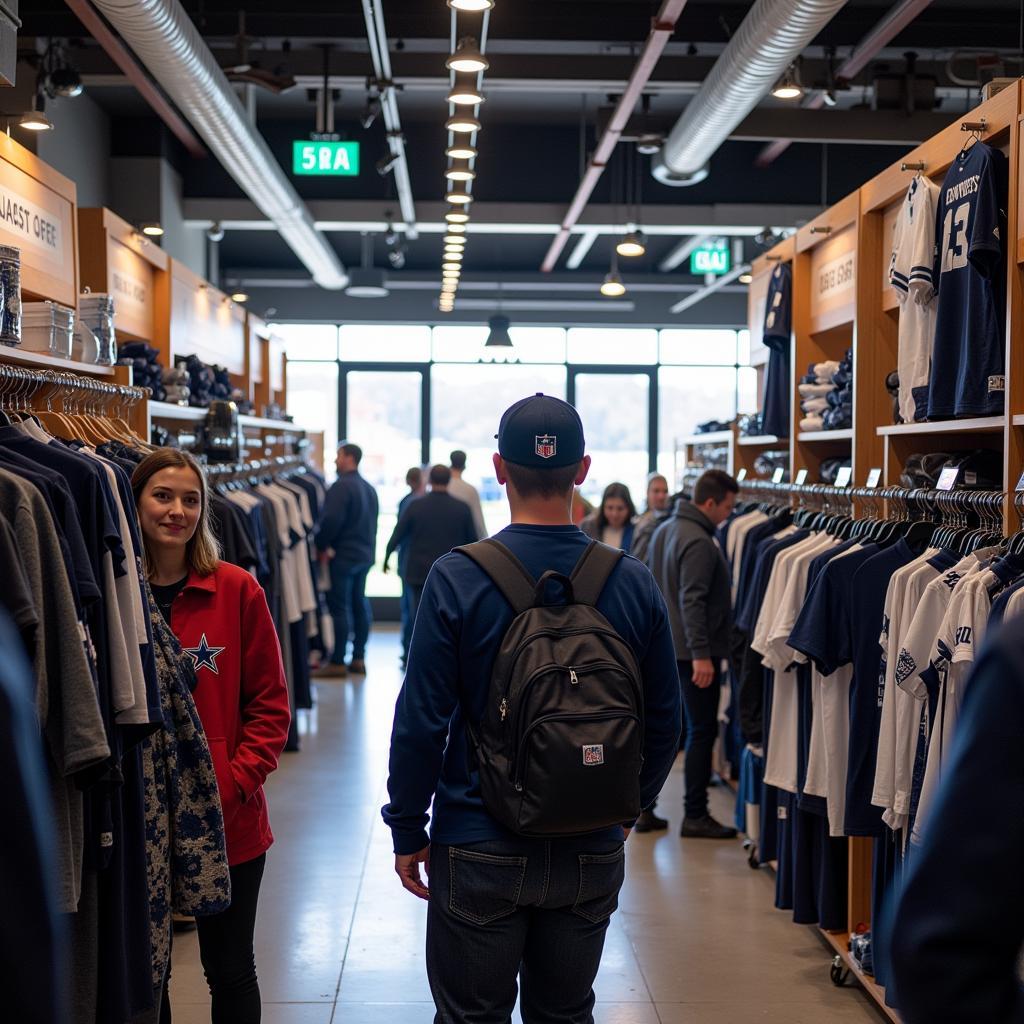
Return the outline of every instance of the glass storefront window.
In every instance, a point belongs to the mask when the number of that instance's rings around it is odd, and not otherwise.
[[[289,360],[336,360],[338,356],[338,327],[333,324],[309,324],[282,323],[267,325],[270,331],[284,339],[286,353]]]
[[[658,331],[650,329],[611,328],[569,328],[568,333],[568,362],[579,364],[622,364],[643,365],[656,363],[658,358]]]
[[[400,582],[396,573],[384,574],[381,569],[385,548],[397,521],[397,506],[407,491],[405,478],[408,468],[421,465],[421,372],[353,371],[347,372],[347,439],[360,446],[364,452],[359,471],[377,490],[380,509],[377,537],[377,558],[368,578],[367,595],[375,597],[396,597],[400,595]]]
[[[287,371],[287,412],[294,417],[296,423],[312,431],[324,431],[323,451],[316,456],[317,468],[321,470],[329,482],[336,476],[335,457],[338,441],[337,431],[338,417],[338,363],[333,359],[328,362],[297,362],[289,361]]]
[[[703,329],[666,329],[660,331],[660,363],[665,364],[718,365],[734,366],[737,362],[737,332],[733,330]]]
[[[488,334],[488,328],[486,324],[478,326],[443,326],[432,328],[432,355],[434,360],[440,362],[477,362],[486,357],[491,350],[485,351],[485,344]]]
[[[340,359],[345,362],[429,362],[431,355],[431,332],[429,326],[409,325],[343,325],[340,329]]]
[[[566,330],[562,328],[538,327],[520,327],[512,326],[509,331],[513,344],[513,357],[516,361],[526,363],[564,363],[566,358]]]
[[[491,458],[497,447],[495,437],[501,412],[520,399],[540,391],[564,399],[566,394],[566,372],[564,366],[541,366],[478,364],[435,364],[431,370],[431,404],[432,426],[430,446],[430,462],[447,464],[452,450],[461,449],[467,452],[468,459],[465,479],[479,489],[487,531],[493,534],[509,523],[509,515],[503,488],[498,485],[493,470]]]

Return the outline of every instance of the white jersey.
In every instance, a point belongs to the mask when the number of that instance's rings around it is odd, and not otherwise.
[[[889,282],[896,290],[900,304],[898,343],[899,406],[901,418],[907,423],[927,417],[931,353],[935,331],[937,306],[933,277],[936,206],[940,189],[924,176],[917,176],[910,184],[895,224],[889,270]]]

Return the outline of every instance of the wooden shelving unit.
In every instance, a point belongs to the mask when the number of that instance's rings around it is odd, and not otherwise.
[[[719,444],[731,442],[733,435],[731,430],[725,430],[700,434],[687,435],[678,439],[679,445],[695,446],[713,444]]]
[[[852,441],[854,435],[853,428],[827,431],[799,432],[797,435],[797,441],[804,443],[833,442],[840,441]]]
[[[896,1011],[886,1005],[885,998],[885,990],[875,982],[874,978],[864,973],[852,956],[849,950],[850,933],[846,932],[837,933],[820,930],[821,935],[836,951],[841,958],[843,963],[877,1005],[883,1014],[895,1024],[901,1024],[901,1019]]]
[[[206,415],[206,409],[187,406],[181,406],[171,403],[151,401],[149,404],[150,418],[163,420],[197,422],[204,419]]]
[[[737,441],[737,445],[745,447],[772,447],[782,445],[789,447],[789,440],[785,438],[780,438],[774,435],[753,435],[747,436],[739,435]]]
[[[11,346],[0,345],[0,361],[33,369],[49,369],[74,373],[87,376],[113,378],[115,374],[115,368],[111,366],[79,362]]]
[[[944,435],[976,433],[989,434],[1001,434],[1005,426],[1005,416],[996,416],[970,419],[886,425],[875,428],[879,437],[891,437],[918,436],[940,434]],[[1020,420],[1024,423],[1024,415]]]

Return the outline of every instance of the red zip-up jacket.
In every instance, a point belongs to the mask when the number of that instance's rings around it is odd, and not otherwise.
[[[197,684],[193,697],[211,749],[224,815],[229,865],[239,864],[260,856],[273,842],[263,783],[276,767],[287,738],[290,722],[289,698],[278,640],[263,590],[251,573],[223,561],[214,572],[204,577],[193,572],[172,605],[170,627],[196,666]]]

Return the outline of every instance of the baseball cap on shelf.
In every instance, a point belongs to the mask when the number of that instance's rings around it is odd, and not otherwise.
[[[583,425],[575,408],[566,402],[556,398],[539,393],[511,405],[502,416],[496,436],[500,455],[510,463],[537,468],[562,467],[578,463],[583,459],[585,447]]]

